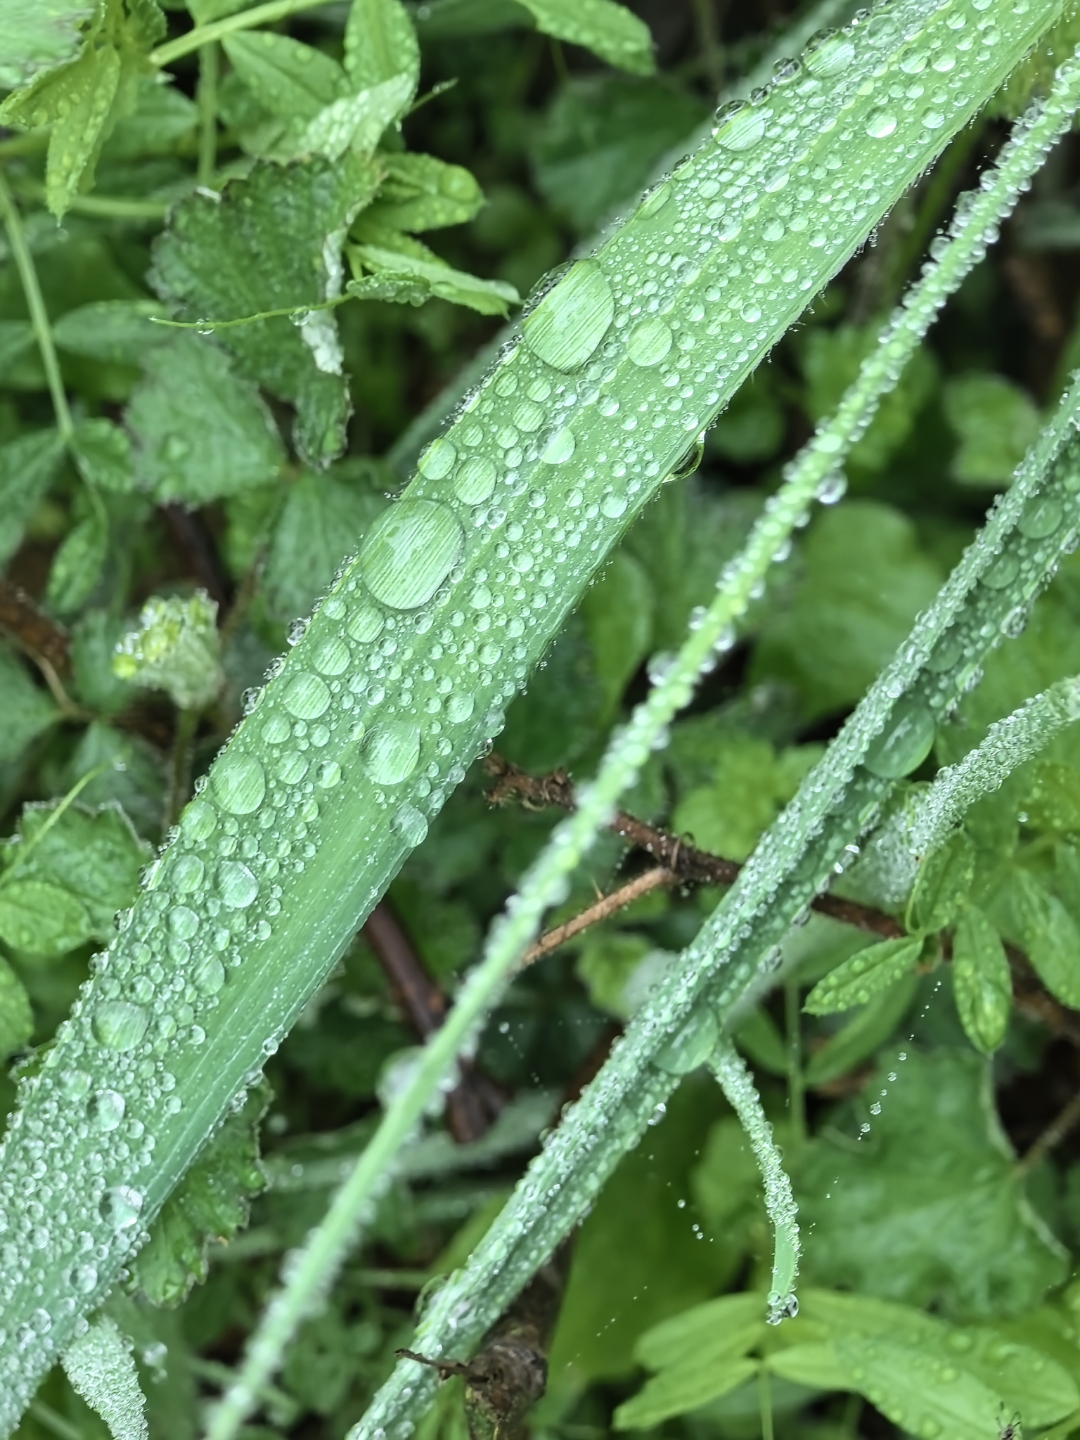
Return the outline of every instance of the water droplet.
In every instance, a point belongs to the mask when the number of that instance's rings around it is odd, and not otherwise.
[[[672,185],[664,180],[645,193],[638,207],[637,216],[641,219],[647,219],[653,216],[666,206],[672,195]]]
[[[341,767],[336,761],[328,760],[319,764],[315,773],[316,781],[321,788],[328,789],[335,787],[340,781],[342,777]]]
[[[449,439],[437,438],[429,445],[420,458],[418,468],[421,475],[432,480],[440,480],[450,473],[457,459],[456,447]]]
[[[326,640],[317,648],[314,658],[315,668],[323,675],[335,676],[342,673],[348,668],[351,658],[349,647],[339,635]]]
[[[100,1211],[103,1219],[116,1231],[131,1228],[137,1221],[142,1208],[143,1198],[139,1192],[128,1186],[117,1186],[107,1190],[101,1202]]]
[[[866,132],[869,137],[879,139],[887,138],[895,132],[897,125],[896,115],[891,111],[880,109],[871,113],[866,125]]]
[[[700,1005],[690,1016],[676,1036],[659,1050],[654,1058],[654,1063],[661,1069],[671,1074],[682,1075],[694,1070],[706,1060],[716,1045],[719,1035],[718,1025],[712,1010]]]
[[[297,719],[314,719],[324,714],[330,705],[331,693],[325,681],[310,672],[300,671],[291,678],[282,696],[282,703],[285,709]]]
[[[601,512],[608,518],[613,520],[621,518],[627,508],[627,499],[624,494],[616,493],[609,493],[603,497],[600,503]]]
[[[980,578],[983,585],[994,590],[1004,589],[1012,584],[1019,572],[1020,564],[1018,556],[1010,551],[999,556],[989,565]]]
[[[192,980],[199,993],[206,996],[217,994],[224,987],[226,976],[224,966],[217,956],[210,955],[204,958],[195,969],[192,976]]]
[[[195,798],[189,804],[183,814],[180,823],[180,828],[183,835],[194,843],[201,843],[210,837],[217,825],[217,816],[213,808],[203,799]]]
[[[369,776],[379,784],[399,784],[413,773],[418,763],[420,747],[420,732],[416,725],[406,721],[389,721],[372,730],[367,738],[364,754],[364,762]]]
[[[120,1124],[125,1112],[125,1102],[123,1096],[110,1088],[96,1093],[87,1104],[87,1114],[92,1124],[100,1131],[107,1132],[115,1130]]]
[[[640,321],[631,332],[626,347],[628,357],[640,367],[648,367],[658,364],[669,352],[673,338],[670,327],[660,318],[653,316]]]
[[[350,636],[359,643],[367,643],[378,637],[385,625],[385,617],[377,608],[369,604],[361,604],[350,616],[346,627]]]
[[[410,804],[404,804],[396,811],[392,820],[393,827],[408,846],[417,846],[424,840],[428,832],[428,823],[426,818],[418,808]]]
[[[265,792],[265,775],[262,765],[253,757],[226,750],[211,772],[213,790],[225,810],[238,815],[253,813],[262,802]]]
[[[92,1020],[92,1030],[98,1041],[107,1048],[120,1052],[126,1051],[136,1046],[141,1040],[147,1028],[148,1018],[146,1011],[138,1005],[122,1000],[107,1000],[98,1005]]]
[[[446,713],[449,720],[454,723],[461,723],[470,718],[474,711],[475,705],[474,697],[469,694],[456,694],[450,696],[446,704]]]
[[[576,438],[572,429],[568,426],[563,426],[550,436],[539,457],[542,462],[551,465],[558,465],[564,463],[572,457],[576,444]]]
[[[497,473],[495,465],[489,458],[482,456],[471,456],[464,461],[454,476],[453,487],[456,496],[464,503],[471,506],[481,504],[489,498],[495,488]]]
[[[176,905],[171,908],[168,917],[168,926],[170,933],[176,938],[184,940],[192,938],[196,933],[199,927],[199,918],[195,911],[185,905]]]
[[[244,909],[254,901],[258,894],[258,882],[250,869],[240,861],[227,860],[218,865],[216,875],[218,891],[225,906],[231,909]]]
[[[188,893],[198,888],[202,881],[205,867],[202,860],[196,855],[190,852],[181,856],[173,867],[172,880],[174,889],[180,893]]]
[[[729,118],[724,118],[715,132],[716,142],[723,148],[737,152],[749,150],[758,144],[764,137],[771,113],[768,109],[758,106],[741,104],[731,112]]]
[[[804,56],[804,62],[808,71],[816,77],[827,78],[840,74],[849,67],[855,55],[855,47],[853,41],[845,34],[834,32],[823,32],[811,40]]]
[[[597,262],[587,259],[577,262],[522,323],[525,342],[537,357],[557,370],[572,371],[582,365],[597,349],[614,319],[615,301],[609,281]]]
[[[889,779],[899,779],[913,772],[929,754],[935,740],[936,726],[934,714],[925,700],[917,696],[906,696],[898,700],[887,728],[871,742],[863,761],[866,768],[879,777]]]
[[[74,1267],[70,1273],[70,1282],[74,1290],[80,1294],[89,1294],[95,1289],[98,1279],[98,1270],[93,1264],[82,1264]]]
[[[395,609],[415,609],[430,599],[460,556],[464,546],[464,533],[460,523],[449,507],[437,501],[405,499],[392,505],[380,515],[369,532],[360,551],[359,566],[364,580],[377,599]]]
[[[1059,501],[1049,497],[1037,497],[1028,502],[1018,522],[1018,527],[1022,534],[1031,539],[1041,539],[1049,537],[1058,529],[1064,517],[1064,511]]]
[[[71,1068],[63,1073],[60,1079],[60,1087],[65,1096],[72,1100],[81,1100],[89,1091],[92,1083],[90,1075],[81,1069]]]

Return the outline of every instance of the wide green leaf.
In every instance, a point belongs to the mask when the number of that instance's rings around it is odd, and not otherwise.
[[[948,925],[969,892],[975,873],[975,848],[966,833],[960,829],[921,861],[908,907],[908,928],[926,933],[937,931]]]
[[[37,72],[55,67],[73,58],[80,44],[81,25],[94,14],[94,0],[6,0],[4,11],[4,45],[0,55],[0,88],[15,88],[27,83]]]
[[[923,939],[916,935],[881,941],[862,949],[841,963],[814,986],[803,1005],[806,1012],[815,1015],[823,1015],[852,1008],[889,989],[912,970],[922,950]]]
[[[223,45],[233,67],[268,113],[287,121],[311,121],[324,107],[348,93],[347,78],[340,65],[322,51],[286,36],[269,31],[244,31],[224,37]]]
[[[345,29],[345,70],[357,90],[374,86],[400,75],[407,76],[410,100],[417,88],[420,65],[419,47],[409,14],[400,0],[353,0]]]

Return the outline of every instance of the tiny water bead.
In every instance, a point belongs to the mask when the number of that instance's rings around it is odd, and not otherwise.
[[[567,372],[578,369],[595,353],[610,328],[615,312],[615,301],[610,282],[597,261],[585,259],[577,262],[524,320],[522,328],[525,342],[534,355],[555,369]]]
[[[464,548],[464,530],[450,507],[437,501],[404,498],[384,510],[369,531],[359,554],[360,572],[371,593],[386,606],[401,610],[413,610],[430,600],[460,557]]]

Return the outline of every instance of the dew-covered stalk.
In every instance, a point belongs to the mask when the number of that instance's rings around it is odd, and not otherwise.
[[[1067,124],[1070,110],[1080,99],[1080,63],[1063,67],[1052,107],[1035,106],[1018,126],[979,191],[960,206],[951,239],[902,303],[835,413],[786,470],[783,489],[769,503],[740,555],[719,578],[718,593],[626,727],[615,733],[594,782],[580,788],[576,812],[556,827],[545,849],[526,875],[508,913],[495,925],[480,966],[473,972],[445,1026],[433,1039],[407,1090],[392,1105],[373,1140],[300,1255],[290,1260],[288,1278],[253,1335],[237,1380],[215,1409],[208,1440],[230,1440],[255,1402],[261,1387],[281,1362],[285,1347],[310,1308],[312,1296],[323,1295],[357,1237],[361,1221],[399,1146],[405,1141],[437,1086],[446,1079],[464,1042],[496,1001],[513,966],[537,932],[544,910],[561,899],[565,885],[673,718],[690,697],[697,678],[714,661],[717,648],[729,643],[754,591],[802,518],[813,496],[862,433],[944,301],[985,252],[988,233],[1012,208],[1021,187]],[[772,1308],[778,1314],[790,1290],[789,1282]],[[789,1233],[778,1228],[778,1269],[782,1236]]]
[[[500,729],[504,709],[615,542],[752,367],[1061,10],[1059,0],[1030,0],[1022,12],[979,9],[984,0],[901,0],[821,43],[759,100],[721,118],[714,137],[675,171],[600,248],[565,274],[524,319],[521,341],[501,359],[447,432],[421,458],[419,476],[377,521],[321,606],[211,769],[94,974],[36,1074],[24,1081],[0,1160],[0,1435],[14,1426],[40,1378],[107,1292],[156,1212],[228,1107],[249,1086],[482,745]],[[644,1078],[635,1093],[643,1101],[664,1086]]]
[[[774,1324],[797,1313],[798,1307],[794,1292],[800,1249],[797,1209],[789,1177],[784,1169],[782,1157],[749,1070],[731,1042],[725,1038],[719,1041],[709,1059],[709,1065],[744,1129],[762,1175],[766,1210],[774,1231],[774,1257],[768,1303],[768,1322]]]
[[[1080,419],[1080,385],[1078,378],[942,591],[762,841],[727,895],[635,1016],[601,1072],[564,1119],[466,1265],[435,1295],[418,1328],[412,1347],[430,1356],[466,1353],[585,1212],[622,1154],[635,1142],[681,1075],[707,1057],[710,1028],[728,1029],[775,978],[780,942],[793,922],[849,856],[846,848],[874,823],[897,780],[917,768],[932,747],[937,722],[954,707],[990,649],[1011,633],[1017,611],[1028,607],[1077,533],[1080,516],[1080,456],[1075,432]],[[407,1436],[430,1395],[431,1379],[403,1363],[384,1386],[348,1440],[384,1440]]]
[[[911,821],[905,844],[912,854],[921,858],[941,844],[971,805],[1001,786],[1016,768],[1042,751],[1064,728],[1080,719],[1080,679],[1072,677],[1062,680],[1027,701],[1013,713],[991,725],[983,741],[956,764],[939,770],[929,790],[921,797]]]

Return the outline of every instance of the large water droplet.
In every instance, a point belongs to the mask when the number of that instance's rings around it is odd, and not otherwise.
[[[128,1186],[117,1186],[107,1190],[101,1202],[100,1211],[103,1219],[116,1231],[130,1228],[136,1223],[142,1208],[143,1198],[139,1192]]]
[[[609,281],[597,262],[586,259],[576,263],[568,273],[526,318],[523,324],[524,339],[533,353],[552,367],[564,371],[576,370],[595,352],[608,330],[614,317],[615,301]]]
[[[421,475],[433,480],[441,479],[450,473],[456,461],[457,455],[456,448],[450,440],[443,438],[437,438],[429,445],[420,458],[418,468]]]
[[[198,888],[202,881],[205,867],[203,862],[196,854],[188,853],[180,856],[173,868],[172,881],[174,889],[180,893],[187,893]]]
[[[227,860],[217,866],[216,877],[218,890],[224,905],[231,909],[243,909],[253,903],[258,894],[258,883],[253,873],[246,865],[239,861]]]
[[[208,996],[218,993],[224,987],[226,976],[224,965],[216,956],[211,955],[204,958],[195,969],[192,975],[192,980],[199,993]]]
[[[576,447],[576,438],[572,429],[568,426],[564,426],[554,432],[547,441],[539,457],[542,462],[551,465],[558,465],[564,463],[571,458]]]
[[[657,364],[667,355],[671,347],[673,338],[670,327],[659,317],[654,316],[641,320],[631,332],[627,342],[627,355],[637,366],[648,367]]]
[[[335,676],[342,673],[348,668],[351,658],[349,647],[340,636],[334,636],[321,643],[316,650],[314,658],[315,668],[323,675]]]
[[[430,599],[460,556],[464,546],[464,533],[460,523],[449,507],[439,502],[427,500],[403,500],[391,506],[376,520],[360,551],[359,564],[364,581],[376,598],[392,608],[409,610],[418,607]]]
[[[764,138],[771,113],[767,108],[750,105],[742,105],[722,121],[715,132],[715,139],[720,146],[731,151],[740,152],[753,148]]]
[[[690,1016],[675,1037],[659,1050],[654,1058],[654,1063],[661,1069],[676,1075],[686,1074],[695,1069],[705,1061],[715,1047],[719,1036],[717,1021],[711,1009],[700,1005]]]
[[[301,671],[291,678],[282,696],[282,704],[288,712],[298,719],[314,719],[324,714],[329,706],[331,697],[329,687],[321,678],[309,672]]]
[[[863,761],[865,767],[880,778],[899,779],[913,772],[929,754],[935,740],[936,724],[933,712],[925,701],[917,696],[904,696],[897,702],[890,722],[884,731],[871,742]]]
[[[223,808],[236,815],[252,813],[260,806],[265,793],[265,776],[262,765],[253,757],[226,751],[211,772],[213,789]]]
[[[367,738],[364,754],[364,762],[369,776],[379,784],[399,784],[413,773],[418,763],[420,747],[420,731],[416,725],[406,721],[389,721],[372,730]]]
[[[424,840],[428,832],[428,823],[426,818],[418,808],[410,804],[404,804],[396,811],[392,820],[393,827],[408,846],[417,846]]]
[[[880,109],[873,112],[867,120],[866,132],[869,137],[880,139],[886,138],[893,134],[897,127],[897,116],[889,110]]]
[[[849,67],[855,55],[855,47],[853,41],[843,33],[821,33],[812,39],[804,55],[804,62],[809,72],[816,77],[825,78],[840,74]]]
[[[497,473],[495,465],[489,458],[482,456],[471,456],[463,462],[454,476],[453,487],[455,494],[462,502],[471,506],[481,504],[489,498],[495,488]]]
[[[94,1035],[101,1044],[115,1051],[121,1052],[131,1049],[140,1042],[147,1028],[148,1018],[146,1011],[138,1005],[122,1000],[108,1000],[99,1004],[93,1015],[92,1028]]]
[[[209,838],[217,824],[217,816],[212,806],[202,799],[196,798],[189,803],[180,821],[180,828],[183,834],[193,842],[199,843]]]
[[[347,623],[348,634],[359,643],[366,643],[375,640],[385,626],[385,617],[375,606],[364,603],[354,610]]]
[[[114,1090],[108,1089],[96,1093],[87,1104],[87,1114],[92,1123],[99,1131],[108,1132],[115,1130],[120,1124],[125,1112],[125,1101],[123,1096]]]

